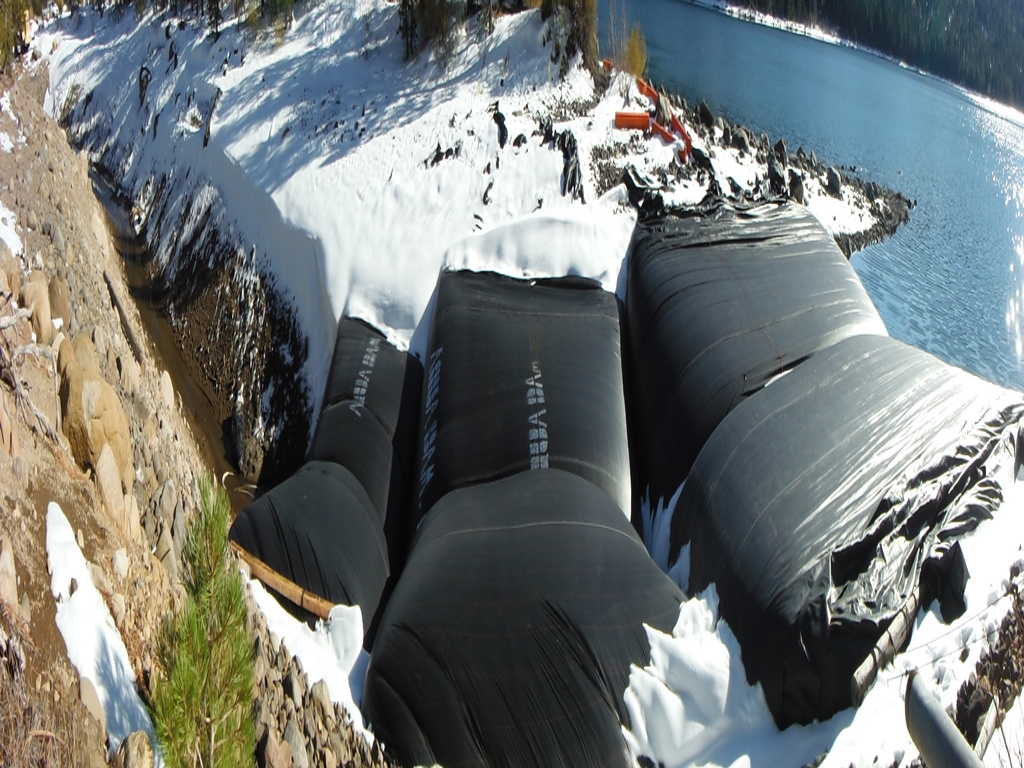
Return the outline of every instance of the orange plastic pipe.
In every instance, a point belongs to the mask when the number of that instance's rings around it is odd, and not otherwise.
[[[671,144],[678,140],[677,136],[656,121],[651,121],[651,128],[653,132],[657,134],[665,141]]]
[[[638,77],[637,82],[638,88],[642,94],[646,96],[656,104],[658,103],[659,97],[658,93],[649,85],[642,78]]]
[[[646,131],[650,128],[651,120],[649,114],[644,112],[617,111],[615,114],[615,127],[621,129],[637,129]]]

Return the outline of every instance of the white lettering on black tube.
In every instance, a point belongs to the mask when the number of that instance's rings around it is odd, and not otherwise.
[[[423,419],[424,428],[421,455],[421,472],[419,480],[419,496],[421,500],[426,487],[430,482],[434,474],[434,466],[433,459],[437,446],[437,432],[438,428],[436,414],[438,406],[442,347],[434,351],[430,357],[427,377]]]
[[[361,410],[365,403],[371,376],[373,372],[381,342],[381,338],[373,338],[367,344],[353,388],[352,402],[349,406],[350,410],[361,418]]]
[[[547,423],[545,419],[546,413],[546,408],[537,408],[545,404],[545,399],[541,372],[539,361],[533,360],[532,365],[533,375],[524,380],[527,388],[526,399],[527,405],[531,407],[531,411],[528,417],[528,439],[530,462],[530,470],[549,467]]]

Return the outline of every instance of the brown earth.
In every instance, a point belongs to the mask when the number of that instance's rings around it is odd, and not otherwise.
[[[62,130],[41,109],[49,77],[44,64],[31,62],[0,79],[0,93],[8,93],[13,114],[0,112],[0,130],[14,141],[13,152],[0,152],[0,200],[13,214],[23,251],[13,255],[0,241],[0,547],[10,553],[16,577],[11,605],[4,604],[0,572],[0,765],[106,765],[106,734],[82,702],[79,679],[57,627],[46,557],[46,513],[49,502],[57,502],[78,534],[79,542],[125,642],[143,697],[154,668],[156,635],[161,619],[184,599],[177,572],[186,523],[198,501],[198,480],[211,472],[210,450],[193,436],[199,430],[169,377],[130,292],[123,263],[113,247],[103,211],[92,190],[87,159],[71,149]],[[77,462],[61,424],[69,407],[67,382],[75,365],[88,365],[94,355],[98,374],[116,394],[128,425],[126,471],[103,477],[103,458]],[[361,766],[379,761],[379,750],[365,750],[348,727],[335,726],[347,748],[339,751],[338,739],[328,740],[323,720],[310,717],[313,732],[305,732],[310,765],[336,765],[343,756]],[[253,704],[281,699],[282,676],[265,673],[258,678]],[[115,553],[122,547],[127,555],[127,573],[120,576],[113,566]],[[254,648],[266,643],[266,631],[254,617]],[[22,293],[30,283],[42,283],[49,290]],[[286,669],[292,658],[282,649],[277,655]],[[267,762],[265,750],[257,752],[261,766]],[[56,326],[46,312],[61,316]]]

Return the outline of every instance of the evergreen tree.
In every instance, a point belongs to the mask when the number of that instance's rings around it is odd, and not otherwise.
[[[0,0],[0,70],[7,70],[20,47],[24,45],[23,34],[25,19],[25,12],[28,7],[27,0]]]
[[[228,529],[229,507],[226,493],[207,480],[200,485],[200,506],[186,537],[182,555],[186,600],[183,609],[165,623],[160,634],[159,659],[163,674],[154,678],[151,705],[155,727],[167,768],[230,768],[254,764],[253,699],[253,647],[248,628],[240,575],[229,561]]]

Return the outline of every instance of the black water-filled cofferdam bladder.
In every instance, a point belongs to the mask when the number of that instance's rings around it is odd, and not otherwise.
[[[623,701],[631,664],[646,665],[651,653],[644,624],[670,632],[678,616],[682,591],[654,564],[629,521],[629,475],[617,299],[591,281],[574,278],[528,281],[468,272],[444,272],[439,281],[425,367],[416,498],[420,522],[407,565],[383,615],[366,678],[362,709],[378,737],[405,764],[458,766],[629,766],[633,762],[621,730],[628,720]]]
[[[372,642],[378,610],[407,554],[409,483],[422,369],[418,361],[389,343],[381,333],[361,320],[344,317],[339,322],[335,346],[320,414],[306,463],[296,474],[258,499],[238,516],[229,532],[232,540],[277,572],[304,589],[331,602],[360,606],[368,644]]]
[[[426,356],[413,519],[416,525],[436,501],[451,490],[532,469],[554,467],[569,471],[599,486],[629,515],[631,490],[617,299],[594,281],[573,277],[526,281],[494,274],[459,271],[440,274]]]
[[[742,212],[724,205],[686,216],[669,215],[637,225],[629,258],[626,302],[635,425],[634,444],[641,447],[638,465],[646,467],[648,477],[634,480],[650,482],[652,498],[669,498],[683,480],[708,437],[732,408],[813,354],[855,334],[886,335],[885,327],[852,267],[825,230],[804,206],[770,204]]]
[[[824,719],[857,702],[864,692],[855,690],[854,672],[867,658],[899,611],[939,597],[943,615],[951,619],[964,611],[963,592],[967,575],[957,540],[991,515],[1014,513],[1002,508],[1002,477],[1012,483],[1024,405],[1019,394],[1005,391],[892,338],[877,336],[851,337],[814,356],[730,412],[707,441],[687,477],[671,521],[672,557],[689,544],[689,588],[693,594],[714,582],[721,612],[740,644],[749,681],[760,683],[778,726]]]

